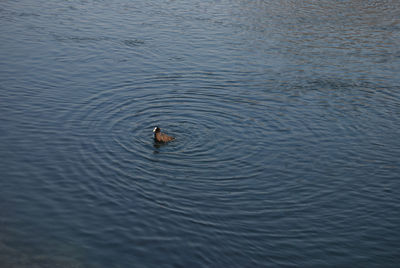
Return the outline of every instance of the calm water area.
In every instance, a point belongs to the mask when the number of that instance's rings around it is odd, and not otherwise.
[[[195,267],[400,267],[400,1],[320,0],[153,0],[68,0],[0,0],[0,267],[24,268]],[[165,145],[154,144],[152,130],[156,126],[177,139]]]

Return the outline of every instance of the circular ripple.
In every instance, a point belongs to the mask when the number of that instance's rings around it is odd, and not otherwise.
[[[210,84],[206,78],[196,82],[196,88],[187,82],[200,77],[156,78],[152,77],[153,83],[127,83],[102,92],[85,100],[72,116],[80,129],[79,142],[80,158],[78,172],[94,179],[86,182],[87,190],[93,192],[100,191],[104,195],[115,195],[118,187],[132,190],[149,200],[161,199],[167,196],[169,191],[184,194],[189,190],[200,195],[212,189],[233,191],[239,187],[246,187],[243,181],[257,176],[264,171],[263,147],[259,145],[264,139],[266,129],[260,117],[263,113],[264,105],[243,95],[240,89],[218,85],[216,81]],[[157,125],[167,133],[176,137],[174,141],[164,145],[154,144],[152,129]],[[110,184],[110,188],[98,187],[98,180],[111,180],[103,183]],[[153,188],[158,184],[168,185],[168,187]],[[177,85],[176,79],[181,79],[181,85]],[[159,193],[164,190],[164,195]]]

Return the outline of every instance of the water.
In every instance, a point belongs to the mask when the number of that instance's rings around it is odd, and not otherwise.
[[[93,1],[21,1],[0,1],[0,267],[253,267],[294,266],[397,267],[400,260],[400,138],[400,4],[396,1],[246,1],[242,0],[188,1]],[[152,130],[155,124],[177,140],[159,147],[152,141]]]

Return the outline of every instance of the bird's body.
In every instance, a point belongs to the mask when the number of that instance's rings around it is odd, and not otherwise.
[[[174,140],[175,138],[164,133],[162,133],[160,128],[159,127],[155,127],[153,130],[154,135],[154,139],[156,142],[160,142],[165,143]]]

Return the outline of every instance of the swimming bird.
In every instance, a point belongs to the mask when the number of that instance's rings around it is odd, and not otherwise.
[[[174,140],[175,138],[164,133],[162,133],[160,128],[156,126],[153,130],[154,136],[155,141],[157,142],[161,142],[165,143]]]

